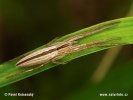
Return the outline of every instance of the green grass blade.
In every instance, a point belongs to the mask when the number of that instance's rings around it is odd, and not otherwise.
[[[113,43],[121,45],[124,43],[125,44],[133,44],[133,17],[129,17],[127,18],[123,18],[110,21],[106,22],[109,23],[116,22],[120,22],[116,24],[116,25],[111,28],[109,28],[103,31],[97,33],[97,34],[83,38],[82,39],[77,41],[77,44],[84,44],[88,43],[92,41],[103,40],[101,39],[118,38],[122,38],[116,41],[112,41],[106,42],[104,43]],[[37,69],[30,71],[31,67],[23,68],[16,68],[15,63],[21,59],[21,58],[30,53],[37,50],[38,49],[45,47],[45,45],[41,47],[28,53],[18,57],[14,59],[4,63],[0,65],[0,87],[2,87],[15,82],[23,79],[38,73],[56,66],[58,66],[52,63],[51,62]],[[107,47],[97,47],[89,49],[84,50],[80,52],[70,55],[68,55],[59,60],[61,61],[64,62],[67,62],[82,56],[89,54],[106,49],[110,48],[113,46]],[[56,40],[55,42],[62,41],[63,41],[76,35],[79,35],[85,32],[88,32],[89,30],[94,28],[98,26],[107,23],[105,22],[106,23],[101,23],[97,25],[91,26],[93,27],[86,28],[76,32],[70,34],[62,37]],[[106,27],[108,26],[103,26]],[[38,67],[37,65],[36,67]]]

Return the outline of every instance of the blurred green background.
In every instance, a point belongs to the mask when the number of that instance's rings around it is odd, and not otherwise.
[[[133,11],[132,0],[0,0],[0,62],[2,63],[9,60],[14,58],[22,54],[38,47],[45,44],[50,41],[56,37],[59,37],[98,23],[109,20],[133,15]],[[26,99],[31,100],[31,99],[36,100],[132,100],[133,96],[133,52],[132,54],[133,48],[132,46],[124,46],[118,50],[118,54],[116,54],[111,50],[113,52],[105,51],[99,52],[86,56],[82,57],[71,62],[65,65],[61,65],[28,78],[2,88],[0,88],[0,100],[22,100]],[[108,53],[114,55],[114,61],[111,62],[108,69],[104,73],[104,75],[101,79],[97,80],[92,76],[101,76],[97,72],[97,68],[100,68],[101,63],[103,63],[104,56]],[[34,97],[5,97],[3,93],[34,93]],[[127,97],[110,96],[104,97],[100,96],[100,93],[128,93]],[[109,61],[111,56],[107,56]]]

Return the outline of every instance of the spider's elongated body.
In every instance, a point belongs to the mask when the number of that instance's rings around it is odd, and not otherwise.
[[[50,46],[34,52],[26,56],[19,61],[17,62],[16,66],[19,67],[25,67],[30,66],[39,65],[47,63],[51,61],[54,63],[56,63],[57,60],[65,56],[66,55],[81,51],[82,50],[83,50],[94,47],[99,46],[108,46],[112,44],[100,44],[106,41],[110,40],[111,39],[102,40],[98,41],[97,39],[97,41],[85,44],[78,45],[77,46],[76,41],[90,35],[93,35],[94,34],[102,31],[112,27],[120,22],[121,21],[115,21],[117,22],[108,23],[98,26],[87,32],[77,35],[73,36],[70,38],[69,38],[62,42],[58,42],[54,44],[53,44]]]
[[[17,61],[17,65],[16,63],[17,67],[23,67],[36,65],[43,64],[44,62],[44,64],[52,59],[57,56],[58,56],[58,52],[60,51],[57,51],[65,46],[67,46],[71,44],[62,43],[64,44],[60,43],[58,44],[56,44],[56,45],[45,48],[42,49],[32,53],[23,58],[18,62]]]

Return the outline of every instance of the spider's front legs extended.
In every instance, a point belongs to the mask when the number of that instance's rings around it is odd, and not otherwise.
[[[90,49],[96,47],[104,47],[115,46],[120,45],[116,43],[110,44],[112,43],[104,43],[107,42],[115,40],[119,40],[121,38],[116,37],[118,38],[111,38],[100,40],[95,41],[85,44],[75,45],[71,45],[66,47],[59,50],[58,51],[58,55],[51,60],[53,63],[58,64],[66,64],[66,62],[60,62],[59,59],[60,59],[67,55],[71,55],[71,54],[79,52],[86,49]]]

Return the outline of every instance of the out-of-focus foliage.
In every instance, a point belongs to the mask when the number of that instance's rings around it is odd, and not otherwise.
[[[123,100],[128,99],[126,100],[131,100],[133,96],[132,95],[133,79],[132,81],[133,69],[132,65],[133,67],[133,62],[129,62],[124,65],[121,65],[121,64],[116,68],[115,69],[115,70],[109,72],[105,79],[104,80],[104,81],[97,85],[93,84],[90,84],[89,88],[88,85],[85,87],[84,87],[73,93],[70,93],[70,94],[67,99],[62,99],[65,100],[82,100],[80,99],[87,100],[91,100],[89,99],[94,100]],[[127,95],[126,97],[120,96],[116,97],[118,96],[113,96],[114,93],[122,93],[123,95]],[[113,95],[112,96],[107,96],[107,99],[105,96],[101,96],[100,98],[100,94],[108,94],[106,95],[112,94]]]
[[[45,44],[54,38],[59,36],[63,36],[67,34],[81,29],[95,24],[109,20],[127,16],[131,11],[130,16],[132,16],[132,0],[0,0],[0,61],[1,63],[8,60],[12,59],[24,53],[32,50],[40,46]],[[115,61],[112,65],[110,71],[107,75],[105,80],[96,86],[89,81],[92,75],[95,71],[101,60],[103,56],[104,52],[100,52],[87,56],[77,59],[65,65],[61,65],[59,66],[38,74],[31,77],[7,86],[0,89],[0,100],[10,100],[8,99],[17,100],[29,99],[42,100],[64,100],[64,99],[68,100],[77,99],[81,97],[84,100],[88,98],[94,99],[98,98],[98,100],[102,99],[109,100],[119,100],[119,97],[100,97],[99,94],[94,94],[98,92],[97,88],[99,88],[99,92],[106,92],[104,90],[107,88],[111,90],[112,93],[114,89],[118,89],[118,85],[110,86],[113,84],[112,81],[119,84],[120,79],[120,85],[119,89],[124,89],[130,95],[127,97],[122,97],[121,100],[131,100],[131,96],[133,92],[132,82],[131,78],[132,76],[131,70],[132,71],[131,65],[127,64],[125,68],[124,65],[121,71],[121,65],[127,63],[133,59],[133,55],[132,53],[133,49],[132,46],[125,46]],[[34,98],[12,97],[5,97],[4,94],[5,92],[10,93],[14,92],[17,93],[27,93],[31,92],[35,94]],[[124,75],[122,77],[116,75]],[[113,74],[115,78],[117,79],[113,78]],[[120,92],[125,92],[121,90]]]

